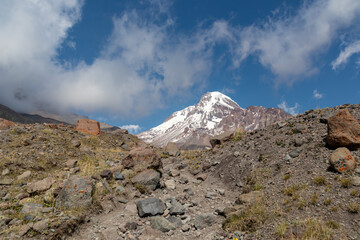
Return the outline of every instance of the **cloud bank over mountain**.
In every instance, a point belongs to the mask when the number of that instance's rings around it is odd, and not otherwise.
[[[37,1],[33,0],[3,0],[0,12],[0,76],[0,102],[19,111],[30,111],[38,109],[91,112],[104,110],[112,114],[133,117],[145,116],[153,110],[164,106],[168,98],[174,98],[206,83],[216,62],[214,55],[215,47],[221,45],[225,47],[225,55],[231,60],[232,68],[237,68],[250,56],[257,58],[260,64],[274,73],[275,83],[292,83],[302,78],[317,72],[316,55],[326,52],[330,46],[339,40],[336,35],[351,28],[359,21],[360,2],[356,0],[317,0],[304,5],[294,14],[287,16],[279,15],[271,17],[265,23],[248,26],[237,26],[226,20],[215,20],[206,26],[201,24],[190,34],[174,33],[176,19],[171,16],[171,4],[166,1],[149,1],[150,7],[145,17],[135,9],[126,10],[119,15],[113,17],[113,31],[98,57],[91,63],[63,64],[58,58],[59,49],[66,43],[76,48],[75,42],[67,38],[73,26],[81,20],[84,1],[80,0]],[[358,53],[358,42],[354,41],[346,47],[332,64],[333,68],[345,63],[351,55]]]

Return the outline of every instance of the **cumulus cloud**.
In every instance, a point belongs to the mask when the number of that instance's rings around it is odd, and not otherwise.
[[[125,126],[121,126],[120,128],[128,130],[131,134],[136,134],[140,132],[141,128],[139,125],[123,125]]]
[[[319,99],[323,98],[323,94],[319,93],[318,90],[315,89],[313,92],[313,98],[318,99]]]
[[[335,60],[331,63],[333,71],[334,70],[336,70],[340,65],[345,64],[346,64],[348,60],[351,56],[360,52],[360,40],[353,42],[350,44],[343,50],[341,52],[337,58],[336,60]]]
[[[167,10],[170,6],[166,1],[156,0],[151,1],[150,15],[145,18],[139,15],[136,10],[127,11],[113,19],[113,31],[99,56],[92,64],[80,63],[74,66],[63,65],[56,61],[57,51],[65,40],[69,30],[81,18],[81,9],[83,2],[79,0],[40,1],[24,0],[5,0],[1,10],[0,32],[1,36],[0,43],[0,64],[1,84],[7,88],[0,88],[0,102],[21,111],[35,110],[39,108],[62,110],[70,109],[88,112],[106,111],[119,117],[140,116],[148,114],[151,110],[162,107],[165,99],[180,95],[198,84],[202,84],[210,73],[212,65],[211,57],[215,43],[222,40],[223,36],[227,34],[226,29],[221,21],[217,21],[209,29],[201,29],[190,36],[171,36],[173,21]],[[157,13],[164,14],[164,19],[160,20],[156,18]]]
[[[282,101],[279,105],[278,103],[278,107],[282,109],[286,112],[294,116],[298,114],[299,114],[299,107],[300,107],[298,103],[294,103],[296,104],[292,107],[288,106],[287,102],[286,101]]]
[[[260,63],[279,77],[279,81],[291,83],[299,79],[299,76],[306,76],[317,72],[318,70],[314,63],[315,56],[326,51],[336,37],[338,32],[356,23],[359,18],[360,8],[360,1],[356,0],[316,0],[304,5],[295,15],[275,17],[270,18],[270,20],[261,26],[253,25],[245,28],[238,32],[239,40],[235,49],[234,62],[238,65],[250,55],[254,55],[258,57]]]

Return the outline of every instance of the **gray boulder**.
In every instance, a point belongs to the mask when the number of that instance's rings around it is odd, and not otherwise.
[[[152,169],[147,169],[138,174],[131,180],[133,184],[138,183],[139,183],[147,187],[152,190],[155,190],[159,184],[160,182],[160,173]]]
[[[163,214],[166,208],[164,203],[159,199],[155,198],[146,198],[148,199],[141,200],[137,202],[136,203],[137,208],[138,212],[138,215],[141,217],[154,216]]]
[[[94,188],[94,184],[91,180],[75,176],[70,177],[64,184],[64,186],[57,197],[56,202],[56,207],[64,207],[69,209],[76,207],[89,207],[92,203],[92,197]]]
[[[194,225],[196,229],[200,229],[200,230],[212,225],[216,222],[216,219],[214,215],[210,213],[204,213],[206,214],[201,214],[196,216],[194,221]]]
[[[169,232],[171,230],[175,230],[176,228],[172,223],[163,217],[161,216],[155,216],[150,219],[150,224],[153,229],[159,230],[163,232]]]

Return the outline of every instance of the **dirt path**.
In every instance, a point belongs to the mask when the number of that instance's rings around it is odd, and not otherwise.
[[[238,196],[237,192],[227,188],[223,183],[212,177],[210,172],[205,174],[206,178],[204,181],[197,179],[201,173],[195,176],[189,172],[187,168],[174,171],[181,173],[177,176],[169,176],[170,170],[174,170],[176,166],[166,159],[164,162],[164,174],[162,178],[163,182],[170,179],[175,180],[176,187],[173,191],[167,188],[157,189],[149,196],[142,195],[131,199],[126,203],[117,203],[117,207],[113,206],[110,201],[103,205],[108,206],[104,213],[90,218],[89,222],[79,227],[75,234],[67,239],[109,240],[118,239],[194,239],[224,239],[228,236],[222,231],[222,223],[225,219],[217,213],[227,207],[232,206],[237,195]],[[164,203],[169,197],[175,197],[185,208],[185,215],[175,216],[179,224],[176,229],[168,232],[162,232],[158,230],[154,230],[150,225],[150,217],[140,218],[137,213],[135,202],[148,197],[153,197],[161,199]],[[216,221],[214,224],[210,224],[201,230],[197,230],[194,226],[194,220],[197,215],[207,213],[213,214]],[[127,223],[136,223],[137,229],[124,225]],[[168,210],[165,210],[164,217],[169,217]]]

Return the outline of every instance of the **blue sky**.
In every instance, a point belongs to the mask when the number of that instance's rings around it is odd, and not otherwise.
[[[61,113],[76,112],[116,126],[133,125],[135,130],[142,131],[158,125],[173,112],[197,103],[202,95],[209,91],[219,91],[229,96],[241,106],[260,105],[267,107],[280,107],[293,114],[316,108],[330,107],[347,103],[359,103],[360,95],[359,73],[360,57],[360,0],[319,0],[301,1],[259,0],[253,1],[217,0],[144,0],[140,1],[126,0],[60,0],[56,1],[14,0],[3,0],[0,12],[0,102],[19,111],[34,112],[39,109]]]

